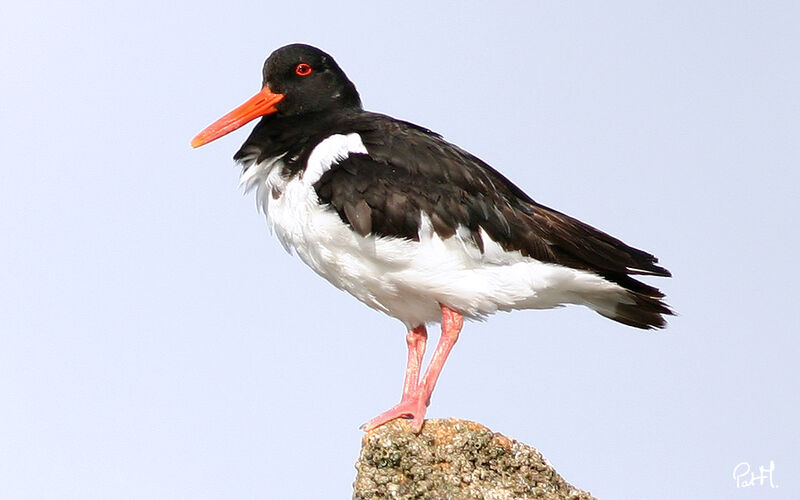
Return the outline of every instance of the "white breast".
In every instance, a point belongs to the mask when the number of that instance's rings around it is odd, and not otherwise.
[[[320,142],[311,153],[305,172],[287,179],[281,176],[283,157],[277,157],[247,167],[240,182],[248,190],[255,188],[258,205],[265,212],[270,226],[287,251],[294,252],[311,268],[334,285],[348,292],[364,303],[403,321],[408,328],[439,320],[439,304],[445,304],[469,317],[480,318],[500,310],[556,307],[568,303],[585,304],[600,312],[612,312],[616,303],[628,301],[624,289],[592,273],[541,262],[524,256],[518,252],[507,252],[483,230],[484,253],[479,252],[464,228],[459,228],[454,236],[443,240],[435,233],[427,216],[422,214],[418,241],[356,234],[328,205],[321,205],[313,186],[328,169],[352,153],[368,153],[359,135],[353,133],[346,135],[333,135]]]

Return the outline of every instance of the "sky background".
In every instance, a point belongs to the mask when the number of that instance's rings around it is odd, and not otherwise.
[[[797,312],[800,197],[800,6],[795,2],[219,2],[15,2],[4,5],[0,25],[0,148],[3,158],[0,191],[0,499],[350,498],[363,423],[399,400],[405,360],[404,327],[327,284],[274,241],[250,194],[242,197],[232,156],[253,125],[195,151],[188,146],[194,134],[260,89],[262,63],[273,49],[294,41],[313,44],[332,54],[359,88],[366,108],[425,125],[489,162],[536,199],[656,254],[675,278],[648,280],[664,290],[679,315],[665,332],[639,332],[579,308],[498,314],[485,323],[468,323],[443,373],[427,416],[471,419],[539,449],[568,481],[603,499],[800,499],[800,323]],[[732,469],[743,461],[755,469],[772,461],[776,487],[736,488]]]

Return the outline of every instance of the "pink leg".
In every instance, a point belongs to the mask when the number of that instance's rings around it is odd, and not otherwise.
[[[432,358],[424,376],[419,386],[419,388],[424,398],[426,408],[430,403],[430,399],[445,362],[452,348],[458,339],[461,330],[463,326],[463,316],[457,312],[451,309],[446,306],[442,305],[442,334]],[[419,423],[419,429],[422,425],[421,419]]]
[[[426,347],[427,339],[427,332],[424,324],[408,331],[406,338],[408,350],[407,364],[401,402],[385,412],[374,418],[362,426],[367,432],[389,421],[406,416],[413,417],[417,402],[416,394],[418,387],[420,370]]]
[[[427,333],[425,325],[421,325],[408,332],[406,337],[408,349],[408,356],[402,396],[402,400],[406,400],[414,391],[418,385],[421,366],[426,347]]]
[[[419,376],[419,366],[424,352],[426,335],[421,336],[417,328],[409,332],[407,338],[409,347],[408,364],[406,372],[403,395],[400,403],[369,421],[363,427],[365,431],[370,431],[392,420],[403,417],[410,417],[413,421],[414,432],[419,432],[422,427],[427,408],[430,402],[430,398],[445,362],[453,346],[457,340],[463,325],[463,316],[446,306],[442,305],[442,334],[433,356],[422,380],[417,383],[415,379]]]

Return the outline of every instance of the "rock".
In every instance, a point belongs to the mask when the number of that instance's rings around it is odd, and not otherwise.
[[[567,500],[596,500],[591,495],[568,484],[535,449],[496,433],[479,424],[462,420],[426,420],[420,434],[413,434],[409,420],[395,420],[368,433],[363,437],[360,456],[356,464],[357,476],[354,485],[354,500],[388,499],[397,500],[521,500],[526,499]]]

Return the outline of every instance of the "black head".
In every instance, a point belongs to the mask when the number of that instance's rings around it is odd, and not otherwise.
[[[301,44],[291,44],[278,49],[271,54],[264,64],[263,73],[263,86],[269,88],[272,92],[285,95],[284,99],[276,105],[279,114],[292,115],[336,109],[361,108],[361,101],[355,87],[330,55],[312,46]]]
[[[300,116],[309,113],[322,113],[361,109],[361,102],[356,89],[330,55],[312,46],[300,44],[291,44],[274,51],[265,62],[263,72],[263,89],[250,99],[206,128],[191,141],[192,146],[197,147],[212,141],[240,127],[254,119],[262,116],[271,115],[278,117]]]

